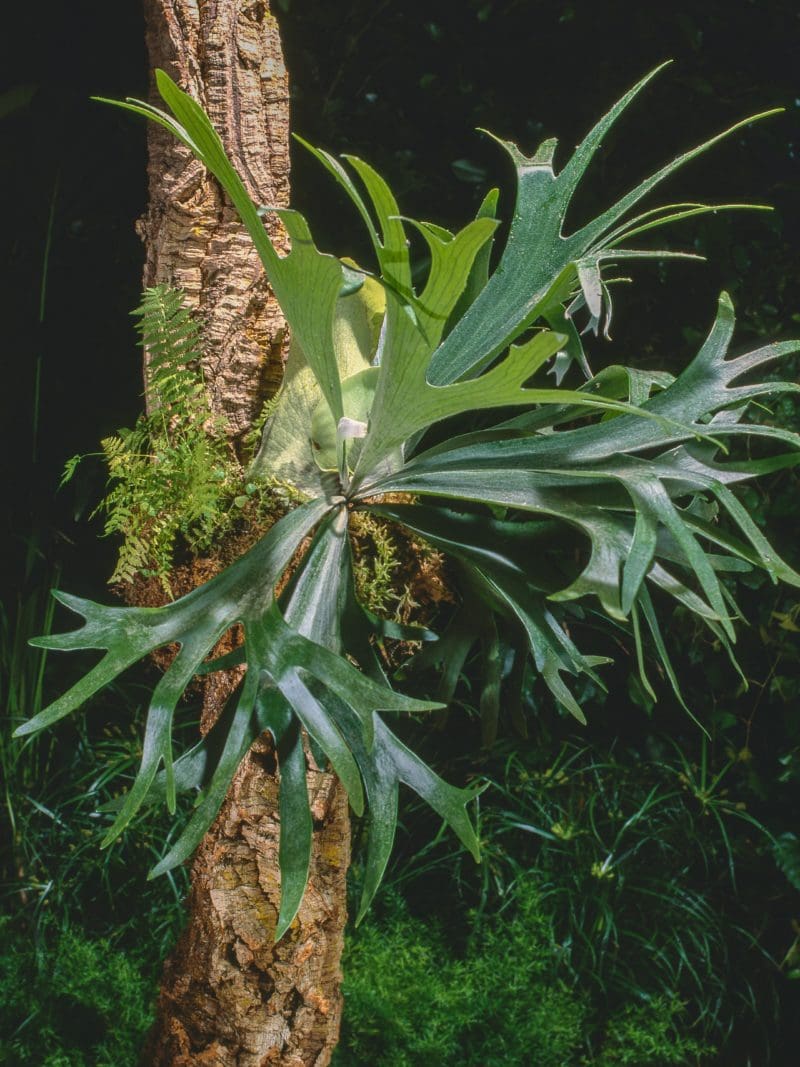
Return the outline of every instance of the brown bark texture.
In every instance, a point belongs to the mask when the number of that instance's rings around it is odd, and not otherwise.
[[[258,741],[240,768],[217,819],[193,859],[187,928],[165,968],[156,1019],[141,1060],[143,1067],[326,1067],[337,1039],[341,1014],[340,963],[345,917],[345,882],[350,843],[347,799],[337,778],[310,765],[308,783],[315,830],[309,886],[296,921],[279,943],[273,943],[280,895],[278,856],[278,770],[268,735]],[[249,237],[213,179],[166,130],[149,125],[149,206],[139,228],[146,247],[145,286],[166,283],[181,288],[203,323],[203,370],[214,410],[228,420],[233,445],[247,431],[263,402],[280,384],[287,330]],[[283,206],[289,201],[288,87],[277,24],[262,0],[145,0],[150,68],[162,68],[205,107],[256,204]],[[238,679],[233,675],[206,691],[203,723],[208,728]],[[283,241],[279,226],[266,219],[276,243]]]
[[[152,123],[149,128],[149,206],[139,228],[146,247],[145,285],[164,283],[180,288],[202,317],[204,332],[203,369],[214,410],[226,419],[235,438],[248,430],[265,397],[274,394],[281,379],[287,330],[279,306],[271,297],[257,253],[234,209],[204,167],[167,131]],[[151,70],[164,69],[203,106],[222,138],[225,148],[256,204],[286,207],[289,195],[289,92],[277,24],[265,0],[145,0],[148,50]],[[266,215],[266,227],[279,249],[284,238],[277,217]]]

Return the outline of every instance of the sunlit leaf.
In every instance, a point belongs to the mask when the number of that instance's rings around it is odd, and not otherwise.
[[[439,696],[451,702],[476,649],[483,668],[471,698],[483,716],[483,744],[491,744],[506,715],[524,729],[521,694],[536,674],[559,707],[583,723],[582,688],[602,688],[603,657],[582,651],[587,618],[636,650],[639,693],[655,701],[658,682],[647,670],[650,658],[683,704],[661,617],[664,605],[676,604],[707,628],[732,661],[738,609],[729,578],[757,566],[775,580],[800,586],[800,574],[779,557],[736,493],[738,484],[799,463],[800,435],[747,417],[751,401],[800,388],[764,375],[800,345],[784,341],[729,358],[735,315],[726,293],[700,352],[678,376],[614,364],[593,376],[587,354],[594,334],[609,332],[615,261],[692,256],[689,252],[630,247],[630,239],[707,213],[751,206],[681,202],[632,213],[643,197],[683,165],[753,119],[746,119],[661,168],[596,218],[565,233],[570,202],[607,133],[656,71],[641,80],[600,120],[557,174],[553,138],[527,158],[513,143],[501,142],[516,168],[517,193],[506,244],[493,273],[490,256],[498,226],[496,190],[459,232],[404,217],[388,183],[362,160],[309,149],[349,197],[371,241],[375,261],[366,269],[318,251],[305,218],[292,210],[275,208],[291,243],[287,255],[273,248],[262,218],[274,209],[255,206],[202,108],[161,71],[156,82],[169,112],[135,100],[122,105],[170,130],[212,173],[241,216],[291,328],[292,342],[285,378],[248,478],[289,483],[302,501],[246,554],[209,582],[164,608],[108,607],[62,593],[56,598],[84,619],[83,627],[34,642],[51,650],[99,649],[104,655],[78,683],[16,731],[23,736],[51,726],[152,651],[172,647],[172,659],[150,698],[139,770],[129,791],[117,804],[106,844],[122,833],[143,805],[165,802],[173,811],[178,791],[196,792],[194,812],[152,874],[159,874],[187,860],[215,819],[241,761],[256,738],[271,734],[279,770],[281,900],[276,936],[290,930],[305,891],[314,840],[307,784],[308,755],[337,773],[356,813],[365,817],[366,849],[360,918],[377,890],[395,837],[400,783],[417,792],[478,859],[478,838],[467,811],[479,788],[448,785],[402,742],[386,717],[428,713],[442,704],[397,693],[390,681],[440,668]],[[382,618],[357,599],[349,524],[357,510],[399,525],[451,560],[452,611],[443,628]],[[173,722],[192,677],[243,665],[241,682],[208,735],[184,753],[173,753]],[[385,640],[426,643],[396,671],[383,656]],[[218,640],[235,627],[244,635],[241,647],[210,661]],[[425,244],[427,274],[413,269],[411,232]],[[575,388],[561,384],[578,369],[585,380]],[[738,446],[758,442],[756,456]]]

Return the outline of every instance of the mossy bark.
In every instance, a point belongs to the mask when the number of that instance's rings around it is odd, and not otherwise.
[[[294,925],[279,943],[273,943],[280,894],[278,856],[278,770],[268,735],[256,744],[238,772],[218,818],[193,859],[188,925],[164,972],[156,1020],[141,1061],[149,1067],[265,1067],[325,1067],[338,1037],[341,1003],[339,966],[345,920],[345,881],[350,845],[346,795],[336,777],[310,766],[308,781],[315,829],[309,889]],[[154,124],[149,129],[149,206],[139,228],[146,247],[145,285],[165,283],[180,287],[202,318],[204,337],[203,370],[214,410],[226,418],[235,449],[264,402],[281,381],[287,329],[248,236],[217,186],[185,148]],[[276,22],[263,0],[145,0],[150,68],[161,67],[203,104],[223,138],[227,150],[256,203],[285,205],[289,199],[288,86]],[[237,681],[233,674],[205,688],[203,729],[209,728]],[[203,579],[203,568],[198,567],[194,585]],[[277,228],[272,235],[278,244],[283,237]]]

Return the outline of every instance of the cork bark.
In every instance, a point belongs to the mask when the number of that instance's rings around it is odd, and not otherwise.
[[[182,289],[201,316],[204,330],[203,368],[214,410],[225,417],[234,439],[247,431],[266,396],[272,395],[280,384],[287,329],[279,308],[269,293],[257,253],[233,209],[215,181],[185,147],[160,126],[149,125],[149,206],[139,228],[146,247],[145,286],[166,283]],[[268,206],[287,206],[289,194],[289,92],[277,24],[264,0],[145,0],[147,39],[151,70],[162,68],[204,106],[255,203]],[[266,216],[267,228],[279,249],[284,239],[277,218]]]
[[[257,743],[237,776],[217,822],[199,849],[193,864],[189,926],[166,965],[159,1001],[159,1019],[142,1057],[142,1067],[247,1067],[327,1065],[338,1036],[341,1007],[339,990],[345,874],[350,850],[346,795],[332,774],[310,771],[309,786],[315,830],[313,870],[306,896],[294,926],[276,945],[273,940],[279,905],[278,864],[278,782],[272,749],[266,739]]]
[[[155,1023],[140,1062],[147,1067],[306,1067],[327,1065],[338,1036],[341,1007],[339,966],[345,920],[345,881],[350,845],[347,800],[338,779],[310,764],[308,783],[315,829],[309,888],[294,925],[278,944],[273,943],[279,905],[278,810],[279,771],[268,734],[259,740],[241,765],[218,817],[193,859],[187,927],[165,968]],[[287,329],[248,236],[217,185],[184,147],[153,123],[149,129],[149,205],[139,227],[146,248],[145,285],[167,283],[181,288],[202,319],[204,343],[203,370],[214,410],[227,419],[234,448],[281,379]],[[163,68],[206,108],[255,203],[285,206],[289,187],[288,84],[276,22],[262,0],[145,0],[150,69]],[[215,676],[204,694],[203,728],[209,728],[237,679]],[[212,562],[204,561],[187,585],[199,584]],[[277,228],[270,234],[279,246],[284,237]]]

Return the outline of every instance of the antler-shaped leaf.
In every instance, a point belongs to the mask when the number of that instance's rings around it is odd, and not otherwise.
[[[561,677],[562,670],[574,675],[586,674],[601,688],[605,688],[593,668],[609,661],[605,657],[583,655],[555,617],[545,599],[558,588],[557,572],[553,568],[553,553],[547,555],[548,541],[564,534],[548,522],[514,522],[424,505],[376,504],[370,509],[419,533],[434,546],[460,559],[468,566],[471,585],[492,608],[514,616],[522,628],[536,667],[557,701],[581,722],[586,723],[582,711]]]
[[[57,650],[95,648],[107,650],[101,662],[71,690],[17,730],[19,736],[45,728],[73,710],[129,666],[161,646],[179,644],[176,657],[155,688],[148,713],[140,770],[103,844],[111,844],[128,825],[154,785],[160,764],[164,763],[164,789],[169,809],[175,811],[176,774],[171,739],[173,714],[182,693],[220,637],[236,623],[241,623],[245,632],[243,656],[247,669],[216,769],[203,800],[182,837],[156,869],[165,870],[189,856],[216,813],[239,762],[252,739],[265,729],[272,730],[288,768],[287,811],[296,809],[299,756],[287,739],[287,711],[295,716],[322,749],[345,786],[355,811],[364,811],[360,769],[329,708],[336,707],[348,721],[349,736],[360,735],[361,754],[371,752],[374,740],[373,714],[377,709],[420,712],[439,705],[402,696],[366,677],[341,656],[290,628],[277,607],[273,591],[296,549],[321,518],[324,522],[315,544],[326,551],[311,550],[304,581],[297,583],[288,605],[303,630],[313,618],[319,628],[338,618],[339,581],[319,583],[336,575],[345,534],[344,513],[321,501],[312,501],[282,518],[252,550],[221,574],[179,600],[162,608],[111,608],[59,593],[57,598],[85,618],[85,626],[74,632],[37,639],[38,646]],[[299,901],[296,891],[288,899],[292,917]],[[317,696],[304,678],[313,679]]]
[[[168,130],[190,149],[217,179],[235,206],[256,247],[275,295],[336,419],[342,416],[341,394],[332,338],[337,297],[350,287],[350,278],[340,260],[316,250],[304,217],[292,209],[266,208],[278,215],[290,238],[291,251],[281,257],[273,246],[265,229],[260,213],[226,155],[220,138],[203,109],[162,70],[155,73],[157,86],[172,115],[146,102],[130,99],[126,103],[110,100],[105,101],[149,118]],[[314,293],[313,301],[306,298],[309,291]]]
[[[273,589],[298,546],[330,508],[325,501],[313,501],[287,515],[274,525],[265,537],[230,568],[174,603],[158,608],[105,606],[60,592],[55,597],[86,620],[79,630],[35,639],[35,646],[54,650],[103,649],[107,652],[98,665],[69,691],[19,728],[18,735],[34,733],[54,723],[78,707],[132,664],[159,648],[174,642],[187,645],[187,653],[176,667],[174,678],[187,671],[190,657],[196,672],[221,635],[237,622],[260,618],[274,603]]]
[[[444,782],[396,737],[376,712],[372,715],[374,732],[372,745],[365,744],[366,733],[338,696],[328,691],[325,700],[326,710],[335,721],[356,761],[363,780],[368,802],[367,847],[362,895],[357,921],[363,917],[380,883],[391,849],[396,829],[398,788],[401,782],[409,786],[440,815],[478,860],[479,844],[466,810],[478,789],[459,789]],[[362,612],[355,599],[349,544],[330,526],[320,532],[316,549],[309,554],[309,563],[298,575],[286,613],[308,637],[325,645],[333,651],[342,649],[342,626],[346,626],[348,638],[355,623],[356,639],[346,646],[374,680],[370,685],[382,691],[388,684],[369,641],[365,640],[363,622],[355,617]],[[428,710],[442,705],[408,701],[404,710]],[[282,845],[286,834],[293,834],[293,822],[284,823],[282,807]],[[381,707],[402,711],[399,701],[391,705],[385,699]],[[419,633],[413,632],[396,636],[419,638]]]
[[[528,630],[534,648],[543,630],[525,600],[567,601],[593,593],[607,614],[622,621],[639,605],[660,648],[663,643],[643,584],[646,578],[698,614],[728,648],[734,637],[728,599],[716,572],[743,564],[761,566],[773,577],[800,586],[800,576],[775,553],[726,484],[800,461],[800,451],[765,460],[718,463],[712,457],[719,448],[707,439],[757,433],[800,447],[800,435],[742,421],[742,405],[754,397],[799,387],[790,383],[735,384],[743,375],[800,349],[796,342],[773,344],[730,360],[725,358],[734,326],[733,307],[724,293],[714,326],[696,358],[676,380],[660,379],[664,387],[642,401],[642,409],[670,420],[668,424],[625,415],[569,430],[554,430],[549,418],[546,433],[524,432],[525,419],[514,420],[514,435],[504,435],[501,427],[438,447],[406,464],[403,470],[371,487],[371,493],[409,492],[511,507],[551,520],[556,519],[583,532],[590,542],[589,558],[580,574],[561,588],[536,587],[533,575],[511,565],[501,535],[493,548],[477,538],[459,536],[453,515],[447,519],[448,537],[441,535],[446,513],[399,507],[380,505],[381,512],[411,526],[441,547],[468,557]],[[711,493],[750,545],[705,522],[695,511],[677,506],[682,497]],[[710,542],[723,550],[723,555],[709,553],[701,542]],[[686,572],[688,584],[671,573],[674,565]],[[705,435],[702,444],[692,437],[693,432]],[[560,703],[570,704],[554,689]],[[487,532],[493,522],[483,517]]]
[[[524,329],[542,316],[552,315],[575,284],[578,264],[621,255],[613,250],[613,243],[643,231],[642,224],[649,220],[649,229],[686,217],[722,209],[722,205],[670,205],[630,221],[628,230],[615,231],[611,228],[646,195],[679,168],[743,126],[775,113],[770,110],[741,121],[658,170],[595,220],[568,236],[563,231],[569,204],[590,163],[613,124],[664,64],[641,79],[595,126],[557,176],[552,165],[557,143],[553,138],[544,142],[531,158],[525,157],[513,143],[500,141],[516,166],[518,189],[512,225],[504,253],[490,281],[432,357],[427,380],[438,385],[475,375],[502,351]]]

